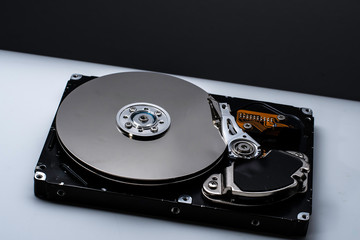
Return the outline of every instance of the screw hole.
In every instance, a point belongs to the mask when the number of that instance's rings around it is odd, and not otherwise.
[[[36,174],[35,177],[37,179],[41,179],[42,177],[42,175],[40,174]]]
[[[171,210],[172,213],[176,215],[180,213],[180,209],[177,207],[172,207]]]
[[[255,226],[256,227],[260,225],[260,221],[256,219],[254,219],[251,221],[251,225]]]
[[[213,177],[213,178],[211,179],[215,181],[219,179],[217,177]]]
[[[65,191],[60,189],[60,190],[57,191],[57,195],[61,197],[63,197],[65,195]]]
[[[46,165],[40,165],[39,168],[43,170],[46,169]]]
[[[306,173],[310,172],[309,171],[308,169],[303,168],[302,167],[301,172]]]

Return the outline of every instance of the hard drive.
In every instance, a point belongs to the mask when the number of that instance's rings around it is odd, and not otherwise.
[[[294,236],[306,235],[312,207],[313,140],[314,120],[311,109],[211,94],[184,80],[169,75],[147,72],[126,72],[99,77],[93,77],[74,74],[68,82],[34,173],[34,188],[36,197],[56,202],[121,211],[131,212],[177,220],[257,232]]]

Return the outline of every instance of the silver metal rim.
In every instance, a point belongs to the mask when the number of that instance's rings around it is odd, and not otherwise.
[[[120,109],[116,116],[116,121],[119,128],[124,134],[130,138],[138,138],[142,140],[151,139],[155,137],[163,135],[170,127],[171,121],[170,114],[163,108],[157,105],[149,103],[145,103],[135,103],[129,104],[125,106]]]

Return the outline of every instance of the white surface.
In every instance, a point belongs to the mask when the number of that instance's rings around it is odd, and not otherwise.
[[[172,239],[276,239],[276,238],[211,227],[187,224],[144,217],[51,203],[37,199],[33,193],[33,171],[38,159],[65,86],[71,74],[76,73],[98,76],[129,70],[124,68],[4,51],[0,50],[0,164],[2,172],[0,186],[1,190],[0,207],[0,239],[72,239],[78,237],[89,240],[110,239]],[[311,218],[307,239],[360,239],[358,219],[360,214],[359,208],[360,160],[357,152],[360,148],[358,137],[360,133],[360,102],[330,98],[207,80],[184,77],[183,78],[201,87],[210,93],[275,102],[291,105],[313,108],[315,119],[314,192],[313,199],[313,214]]]

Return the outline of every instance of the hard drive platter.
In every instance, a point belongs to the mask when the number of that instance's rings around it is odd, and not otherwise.
[[[194,85],[174,77],[156,74],[138,72],[140,73],[126,73],[110,75],[89,81],[69,94],[60,105],[56,118],[56,126],[58,138],[68,153],[83,166],[96,173],[114,179],[127,182],[136,182],[144,184],[155,184],[159,182],[171,182],[191,176],[208,169],[219,160],[225,149],[225,145],[218,131],[213,125],[206,92]]]
[[[184,80],[164,74],[144,72],[127,72],[98,77],[90,77],[77,74],[72,76],[67,85],[56,115],[34,173],[35,195],[46,200],[116,210],[137,212],[150,215],[261,232],[295,236],[306,234],[311,212],[312,191],[313,131],[314,120],[310,109],[211,94]]]

